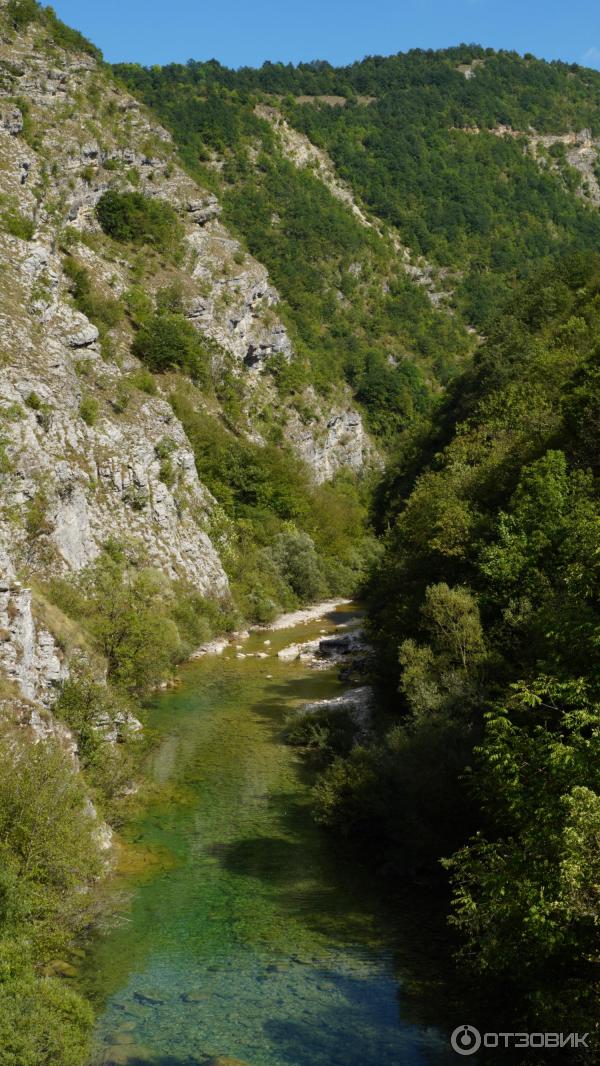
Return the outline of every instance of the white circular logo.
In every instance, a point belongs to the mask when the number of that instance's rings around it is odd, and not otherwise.
[[[451,1036],[451,1047],[459,1054],[465,1056],[474,1054],[481,1047],[481,1036],[478,1030],[474,1027],[470,1025],[461,1025],[454,1030]]]

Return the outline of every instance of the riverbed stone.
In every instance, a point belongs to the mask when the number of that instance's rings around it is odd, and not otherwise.
[[[111,1045],[129,1045],[135,1043],[135,1038],[131,1032],[121,1030],[116,1032],[111,1036],[109,1041]]]
[[[163,1005],[165,1001],[164,999],[158,991],[149,990],[147,991],[137,991],[134,993],[134,997],[139,1004],[151,1006],[158,1005]]]
[[[116,1045],[107,1049],[101,1061],[103,1066],[136,1066],[143,1063],[151,1063],[155,1060],[152,1052],[147,1048],[140,1045],[128,1044],[130,1045]]]
[[[193,991],[186,992],[181,995],[181,998],[183,1002],[191,1004],[206,1002],[210,997],[208,993],[204,991]]]
[[[247,1062],[235,1058],[218,1056],[216,1057],[211,1057],[205,1062],[205,1066],[250,1066]]]

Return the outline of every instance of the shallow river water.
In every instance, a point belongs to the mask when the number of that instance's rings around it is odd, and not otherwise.
[[[110,890],[120,901],[120,921],[95,939],[84,962],[82,979],[99,1012],[94,1063],[182,1066],[221,1058],[255,1066],[436,1066],[458,1061],[418,991],[424,977],[411,969],[410,954],[416,931],[391,922],[389,910],[375,895],[369,877],[310,819],[310,776],[299,754],[280,742],[283,716],[304,701],[341,693],[336,670],[313,670],[306,663],[278,661],[276,650],[296,640],[308,640],[349,620],[347,609],[296,629],[250,635],[243,652],[269,651],[269,659],[235,658],[235,648],[184,667],[181,686],[158,696],[149,709],[149,726],[157,733],[149,768],[154,784],[150,800],[125,831],[133,853],[150,858],[112,880]]]

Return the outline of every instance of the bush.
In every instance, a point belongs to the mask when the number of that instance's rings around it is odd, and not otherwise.
[[[153,376],[148,370],[143,368],[131,374],[128,379],[133,387],[148,395],[155,396],[157,393],[157,387],[156,382]]]
[[[40,5],[35,0],[9,0],[6,9],[7,15],[15,29],[19,30],[23,30],[33,21],[37,20],[41,13]]]
[[[5,209],[1,215],[1,222],[3,227],[6,232],[13,236],[26,241],[30,241],[33,237],[35,232],[35,226],[33,221],[14,209]]]
[[[58,745],[46,742],[35,745],[20,733],[0,736],[0,860],[0,1061],[3,1066],[79,1066],[87,1061],[88,1038],[92,1023],[92,1012],[77,993],[53,978],[40,978],[34,967],[56,957],[89,920],[86,888],[100,873],[101,863],[95,838],[96,821],[90,816],[83,782],[68,757]]]
[[[283,579],[291,588],[300,601],[315,601],[327,594],[328,590],[312,538],[304,532],[293,531],[279,534],[275,539],[272,547],[267,549],[278,571]]]
[[[93,1010],[75,990],[67,987],[63,981],[35,975],[33,969],[27,968],[16,979],[0,982],[0,1061],[3,1066],[82,1066],[89,1061],[89,1040],[93,1023]]]
[[[132,351],[139,358],[153,371],[158,372],[179,368],[186,371],[193,379],[207,381],[210,356],[201,336],[191,323],[180,314],[166,312],[161,314],[156,314],[143,324],[133,340]]]
[[[183,233],[183,228],[174,209],[165,202],[149,198],[138,192],[119,193],[111,189],[101,197],[96,208],[96,214],[103,231],[112,238],[118,241],[142,245],[146,244],[151,245],[164,253],[174,253],[179,246]]]
[[[381,803],[379,779],[379,772],[376,760],[370,751],[360,747],[355,747],[347,759],[337,758],[320,777],[314,789],[315,813],[317,819],[320,823],[344,833],[352,832],[371,824],[377,816],[381,816]]]
[[[110,329],[118,325],[122,317],[123,313],[120,303],[112,297],[103,296],[93,285],[88,270],[84,267],[72,256],[66,256],[63,265],[64,269],[71,282],[71,290],[76,307],[101,329]]]
[[[98,400],[96,398],[89,395],[85,395],[80,402],[79,414],[82,419],[88,426],[92,427],[96,424],[98,416],[99,408]]]
[[[126,697],[111,686],[96,681],[85,663],[74,663],[70,677],[64,684],[53,712],[73,731],[77,739],[78,757],[88,783],[97,795],[104,814],[108,814],[113,822],[119,813],[117,801],[130,783],[134,768],[134,746],[140,736]]]
[[[86,623],[99,650],[108,662],[108,680],[132,693],[144,692],[160,681],[182,656],[181,640],[175,622],[169,617],[165,601],[169,590],[168,581],[161,575],[145,567],[142,559],[138,559],[119,544],[111,542],[96,562],[83,573],[82,584],[85,600]]]
[[[348,756],[353,746],[356,730],[351,710],[342,706],[331,708],[322,708],[317,710],[292,713],[286,720],[284,733],[285,739],[290,745],[301,747],[325,760],[329,760],[336,756]]]

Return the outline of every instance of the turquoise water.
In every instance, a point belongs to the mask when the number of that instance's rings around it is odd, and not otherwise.
[[[150,710],[150,725],[157,737],[149,769],[155,786],[150,800],[125,834],[141,860],[110,883],[120,919],[90,946],[82,980],[99,1011],[94,1063],[175,1066],[228,1060],[255,1066],[438,1066],[455,1060],[445,1035],[436,1029],[413,986],[424,979],[412,973],[407,945],[416,933],[393,925],[386,907],[374,897],[368,871],[361,870],[311,821],[309,773],[299,754],[280,742],[283,715],[304,701],[342,692],[335,670],[315,671],[303,663],[282,663],[274,653],[279,647],[329,631],[348,617],[342,613],[298,629],[252,636],[244,644],[244,652],[269,651],[269,659],[236,659],[234,649],[183,668],[181,686],[155,699]]]

